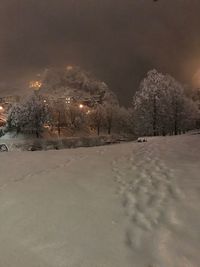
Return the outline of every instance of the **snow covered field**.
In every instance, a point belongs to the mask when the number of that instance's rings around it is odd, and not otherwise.
[[[200,261],[200,135],[186,135],[177,137],[169,137],[149,138],[147,143],[128,143],[111,146],[40,152],[9,152],[0,154],[0,266],[5,267],[149,267],[199,267]]]

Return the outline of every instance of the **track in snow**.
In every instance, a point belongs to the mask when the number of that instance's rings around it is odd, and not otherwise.
[[[168,169],[162,161],[160,160],[154,143],[146,144],[138,144],[138,146],[134,146],[134,148],[138,148],[138,151],[133,150],[131,155],[124,156],[123,158],[119,158],[113,161],[113,170],[115,174],[115,180],[118,185],[118,192],[121,198],[129,223],[126,235],[126,242],[129,247],[139,247],[141,242],[141,236],[144,231],[150,231],[161,222],[166,219],[167,213],[166,211],[169,200],[175,199],[179,199],[179,193],[174,183],[174,178],[173,171]]]

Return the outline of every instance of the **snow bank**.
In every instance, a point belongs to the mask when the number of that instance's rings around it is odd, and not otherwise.
[[[49,150],[56,150],[68,148],[89,147],[106,145],[109,144],[119,143],[120,142],[127,141],[131,138],[123,138],[120,136],[115,135],[109,136],[108,135],[102,136],[80,137],[60,138],[42,139],[44,138],[39,139],[30,136],[29,138],[23,135],[16,136],[12,135],[7,135],[3,137],[5,138],[0,138],[0,143],[4,143],[8,146],[10,151],[26,151]]]

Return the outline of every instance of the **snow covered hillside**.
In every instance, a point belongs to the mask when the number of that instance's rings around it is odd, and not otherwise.
[[[186,136],[149,138],[147,143],[128,143],[102,147],[84,148],[55,151],[29,152],[9,152],[0,154],[0,266],[5,267],[147,267],[198,267],[200,260],[200,154],[200,135],[184,135]]]

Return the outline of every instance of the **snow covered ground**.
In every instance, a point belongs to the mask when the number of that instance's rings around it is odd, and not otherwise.
[[[147,143],[127,143],[103,147],[83,148],[56,151],[26,152],[9,152],[0,154],[0,266],[5,267],[128,267],[198,267],[200,262],[200,135],[184,135],[186,136],[149,138]]]

